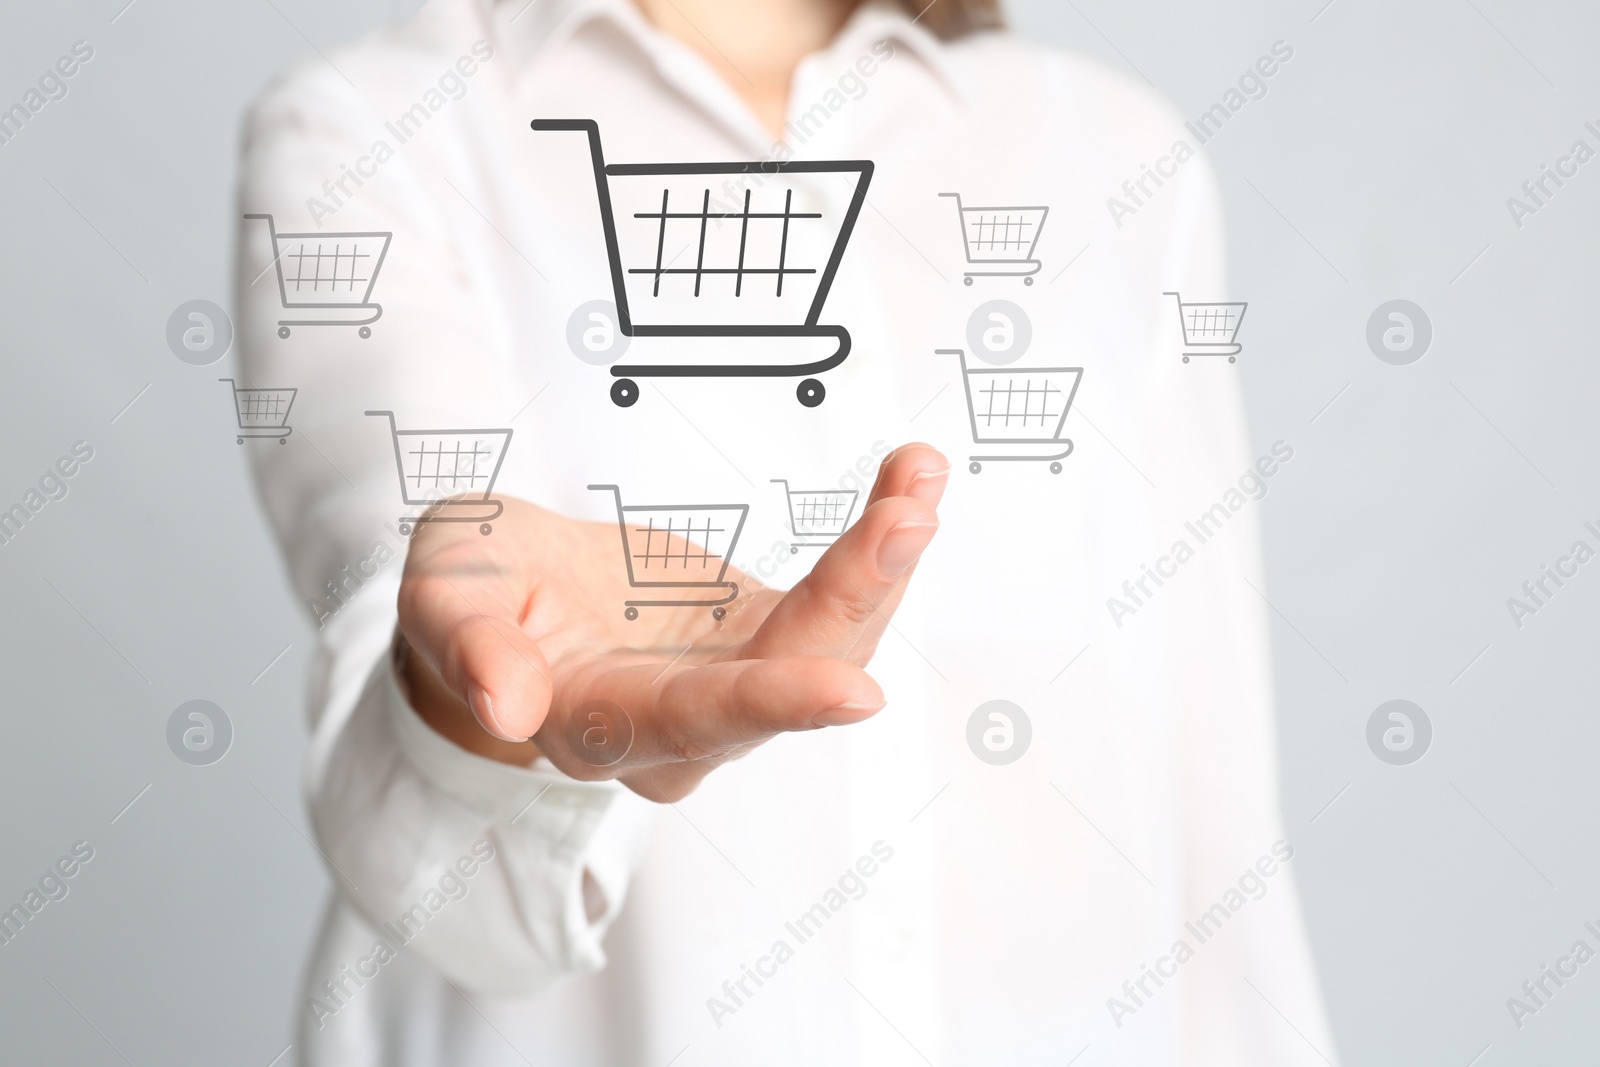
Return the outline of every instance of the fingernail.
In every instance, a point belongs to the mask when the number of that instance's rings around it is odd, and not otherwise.
[[[511,736],[502,726],[495,712],[489,694],[474,683],[469,683],[468,695],[469,703],[475,715],[485,730],[499,739],[514,743],[524,742],[528,738]]]
[[[915,563],[930,542],[938,527],[937,523],[907,521],[898,524],[889,531],[879,549],[877,563],[880,572],[887,578],[897,577]]]
[[[818,727],[840,726],[852,724],[861,721],[882,708],[883,704],[844,703],[822,711],[813,717],[812,724]]]
[[[937,506],[947,485],[950,467],[947,465],[940,470],[919,472],[910,481],[906,495],[932,506]]]

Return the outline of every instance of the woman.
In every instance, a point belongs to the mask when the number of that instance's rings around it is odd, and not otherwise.
[[[1248,451],[1233,367],[1180,363],[1163,291],[1222,295],[1220,223],[1212,177],[1191,151],[1125,218],[1102,207],[1178,138],[1181,124],[1148,93],[1094,64],[998,33],[989,3],[940,0],[924,11],[844,0],[436,0],[408,23],[307,63],[266,92],[248,120],[240,207],[302,237],[278,288],[259,218],[243,223],[238,287],[245,380],[298,386],[294,446],[255,452],[260,492],[321,638],[311,690],[310,810],[336,887],[307,976],[297,1053],[306,1064],[1024,1063],[1287,1064],[1331,1058],[1290,874],[1293,841],[1278,822],[1268,674],[1253,516],[1228,502],[1202,541],[1184,524],[1286,460]],[[648,377],[616,406],[603,364],[621,355],[594,167],[582,132],[529,128],[534,119],[593,120],[608,158],[627,163],[764,160],[765,171],[706,193],[690,224],[716,241],[747,188],[785,177],[814,215],[836,219],[860,195],[865,169],[782,176],[772,161],[872,161],[870,180],[822,307],[853,344],[803,407],[790,377]],[[1081,369],[1063,471],[1028,462],[976,465],[959,355],[996,328],[992,362]],[[626,564],[648,567],[618,502],[746,504],[726,608],[642,606]],[[1036,283],[967,273],[952,190],[972,201],[1049,206]],[[833,338],[637,338],[628,361],[826,362]],[[706,237],[667,249],[665,206],[656,279],[683,314],[711,319],[728,309],[727,276],[704,274]],[[829,548],[797,547],[778,480],[864,493],[858,518]],[[381,304],[366,339],[348,325],[278,327],[307,281],[330,302]],[[460,521],[395,524],[442,470]],[[396,436],[368,411],[393,412],[394,427],[469,427],[446,440]],[[497,453],[484,468],[442,454],[462,443]],[[694,539],[721,537],[741,513],[723,509]],[[659,561],[691,565],[681,539]],[[624,204],[619,227],[653,209]]]

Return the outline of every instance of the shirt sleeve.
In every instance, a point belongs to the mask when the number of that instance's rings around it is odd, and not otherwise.
[[[1153,414],[1149,455],[1160,457],[1161,527],[1177,534],[1194,552],[1161,592],[1168,663],[1185,665],[1173,674],[1168,705],[1176,709],[1183,830],[1184,919],[1195,921],[1220,903],[1233,915],[1226,929],[1197,949],[1195,962],[1185,966],[1181,992],[1185,1063],[1208,1065],[1332,1063],[1335,1056],[1300,910],[1292,862],[1281,858],[1297,844],[1281,822],[1267,604],[1259,532],[1260,501],[1294,472],[1292,440],[1251,446],[1237,366],[1215,356],[1180,362],[1178,321],[1170,290],[1198,302],[1238,300],[1226,292],[1220,199],[1210,166],[1202,159],[1187,164],[1174,211],[1173,239],[1154,300],[1160,300],[1158,338],[1146,388]],[[1242,320],[1240,362],[1269,355],[1249,342],[1248,320]],[[1212,523],[1196,525],[1209,511]]]
[[[654,811],[616,783],[578,783],[541,760],[528,770],[481,759],[436,734],[417,717],[397,684],[390,654],[407,539],[397,526],[403,510],[389,422],[367,410],[402,411],[418,425],[468,425],[503,392],[506,358],[436,200],[443,176],[420,174],[384,133],[384,124],[352,84],[383,73],[326,65],[304,67],[270,88],[247,117],[243,142],[235,294],[241,386],[297,390],[284,443],[249,442],[257,493],[285,559],[295,594],[318,630],[308,695],[311,738],[305,783],[315,840],[340,892],[379,929],[421,906],[431,914],[425,931],[408,947],[462,987],[488,992],[529,994],[568,975],[602,967],[601,937],[618,913]],[[482,841],[493,851],[459,901],[440,896],[439,881]],[[297,307],[307,282],[334,295],[309,300],[359,307]],[[378,309],[368,338],[356,331]]]

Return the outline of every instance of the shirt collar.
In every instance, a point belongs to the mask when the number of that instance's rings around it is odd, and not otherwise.
[[[609,21],[635,41],[648,56],[660,55],[660,34],[630,0],[479,0],[487,9],[499,43],[518,66],[536,57],[540,52],[571,36],[586,24],[600,20]],[[949,47],[898,6],[883,0],[868,0],[855,11],[827,52],[863,52],[880,40],[889,40],[912,53],[959,103],[971,98],[952,62]]]
[[[829,52],[844,50],[854,53],[867,50],[879,40],[888,40],[907,49],[941,84],[957,102],[966,102],[970,96],[953,62],[950,46],[920,24],[920,17],[909,16],[902,7],[883,0],[868,0],[857,9],[830,47]]]
[[[652,31],[631,0],[478,0],[487,9],[499,43],[518,66],[533,59],[542,51],[568,38],[587,23],[607,19],[638,38]]]

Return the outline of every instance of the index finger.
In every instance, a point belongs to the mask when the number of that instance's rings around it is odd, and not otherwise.
[[[948,481],[950,462],[932,446],[915,442],[895,450],[884,459],[867,505],[860,519],[830,546],[811,571],[776,604],[742,652],[746,656],[767,658],[786,655],[843,657],[861,665],[868,661],[904,592],[918,558],[931,541],[938,526],[936,508]]]
[[[524,741],[539,728],[548,710],[552,692],[549,665],[536,641],[521,628],[525,583],[520,560],[505,538],[485,539],[466,529],[429,527],[420,528],[407,559],[398,600],[399,627],[407,642],[434,670],[453,695],[468,705],[481,727],[505,741]]]

